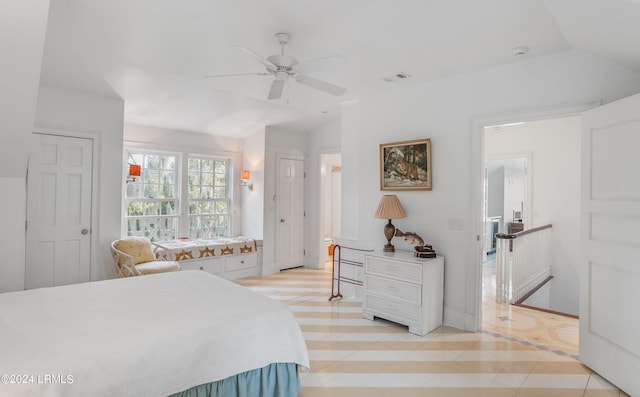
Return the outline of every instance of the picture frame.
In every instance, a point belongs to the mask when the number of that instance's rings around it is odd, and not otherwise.
[[[430,142],[430,138],[406,141],[380,144],[380,190],[410,190],[425,191],[432,190],[431,144],[431,140]]]

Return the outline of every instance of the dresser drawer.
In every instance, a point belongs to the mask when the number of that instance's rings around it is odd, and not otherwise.
[[[242,255],[229,256],[225,257],[226,263],[225,268],[227,272],[239,270],[254,267],[257,265],[257,254],[246,254]]]
[[[406,281],[419,284],[421,283],[422,275],[422,265],[414,263],[408,263],[406,262],[400,263],[376,257],[368,256],[365,263],[365,272],[368,274],[372,274]]]
[[[407,322],[420,322],[420,317],[421,307],[416,305],[412,305],[405,303],[397,302],[378,296],[365,293],[365,297],[366,307],[365,311],[369,311],[376,315],[380,314],[380,317],[392,320],[398,320],[402,323]]]
[[[386,297],[411,304],[420,305],[422,296],[421,285],[411,283],[370,275],[366,275],[365,285],[366,287],[365,293],[378,295]]]
[[[189,260],[181,261],[180,264],[182,270],[202,270],[214,274],[218,274],[223,272],[223,268],[224,260],[220,258],[208,258],[204,259]]]

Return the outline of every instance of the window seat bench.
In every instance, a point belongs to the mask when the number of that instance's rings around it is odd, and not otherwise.
[[[154,242],[156,256],[160,259],[178,261],[182,270],[203,270],[229,280],[261,274],[262,256],[262,241],[247,237],[239,236],[237,237],[223,237],[206,239],[200,238],[196,239],[184,238],[168,241]]]

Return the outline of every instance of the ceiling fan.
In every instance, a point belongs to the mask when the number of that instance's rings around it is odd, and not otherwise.
[[[274,77],[268,96],[269,100],[280,98],[285,84],[289,78],[293,78],[297,82],[330,94],[337,96],[341,96],[346,92],[345,88],[308,76],[304,73],[309,73],[339,68],[347,66],[346,60],[341,56],[334,56],[301,63],[294,57],[285,54],[285,46],[289,41],[291,37],[288,33],[276,33],[275,38],[281,47],[281,53],[278,55],[273,55],[265,58],[256,52],[248,48],[237,46],[233,46],[242,51],[265,66],[266,71],[257,73],[246,73],[215,75],[204,76],[208,78],[249,75],[270,76]]]

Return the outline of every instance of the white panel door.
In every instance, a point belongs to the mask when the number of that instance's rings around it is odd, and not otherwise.
[[[277,207],[278,211],[277,218],[277,255],[276,260],[280,269],[286,269],[294,267],[303,266],[304,260],[303,238],[304,202],[304,161],[285,158],[278,158],[278,180]]]
[[[640,147],[640,94],[589,111],[583,116],[582,151],[582,174],[581,249],[583,253],[580,269],[580,360],[630,395],[640,396],[640,312],[638,308],[640,301],[640,163],[638,159]]]
[[[26,272],[25,285],[27,289],[55,286],[90,281],[90,271],[92,166],[92,153],[93,141],[88,139],[40,134],[33,134],[31,155],[29,160],[28,179],[26,263]]]

